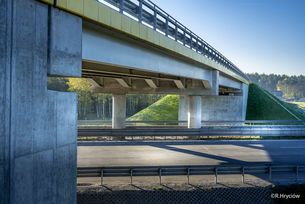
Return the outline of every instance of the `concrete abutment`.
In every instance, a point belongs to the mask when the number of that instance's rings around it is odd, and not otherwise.
[[[243,123],[246,119],[247,104],[248,96],[248,85],[244,84],[243,83],[241,95],[211,95],[199,96],[179,95],[179,100],[178,121],[187,121],[188,127],[191,128],[199,128],[206,125],[213,125],[213,121],[218,124],[220,122],[227,125],[239,125]],[[182,122],[178,125],[184,126],[186,124]]]
[[[0,0],[0,200],[0,204],[41,203],[76,203],[76,156],[77,148],[76,144],[77,134],[77,96],[73,93],[51,91],[47,90],[47,77],[52,75],[61,76],[71,76],[80,77],[81,69],[81,42],[82,20],[77,17],[55,9],[33,0]],[[69,36],[79,41],[63,39]],[[61,35],[64,27],[65,34]],[[70,56],[74,56],[72,61]]]

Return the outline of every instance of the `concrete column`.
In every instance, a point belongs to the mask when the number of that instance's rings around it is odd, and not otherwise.
[[[117,94],[113,94],[112,97],[112,128],[117,129],[121,129],[125,128],[126,112],[126,95]]]
[[[189,102],[188,119],[188,128],[201,128],[201,118],[202,112],[201,114],[202,102],[202,97],[200,96],[189,96]]]
[[[66,40],[55,41],[61,39],[61,33],[52,34],[51,30],[56,30],[59,24],[66,28],[65,35],[76,36],[81,36],[82,30],[81,19],[70,14],[62,16],[63,12],[56,12],[56,18],[49,13],[55,11],[45,4],[32,0],[0,0],[0,200],[0,204],[39,203],[49,204],[54,203],[76,203],[76,152],[77,124],[77,97],[75,93],[55,92],[47,90],[47,76],[52,74],[55,63],[53,59],[58,59],[65,70],[65,74],[57,72],[57,76],[79,76],[81,66],[70,67],[70,58],[61,58],[75,52],[81,53],[81,40],[73,42],[78,46],[71,47]],[[76,57],[72,59],[76,64],[81,64],[81,57]],[[61,46],[72,49],[52,50]],[[50,51],[59,53],[51,56]]]
[[[181,121],[187,121],[188,119],[189,100],[189,96],[185,95],[180,95],[179,98],[179,105],[178,120]],[[180,126],[182,126],[185,124],[183,123],[179,123]]]
[[[248,97],[248,91],[249,87],[248,85],[243,83],[242,86],[242,120],[246,120],[247,105]]]

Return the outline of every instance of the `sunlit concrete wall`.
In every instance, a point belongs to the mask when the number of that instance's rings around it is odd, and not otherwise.
[[[244,103],[243,96],[202,96],[202,120],[205,121],[241,121],[245,120],[245,114],[242,112],[244,111],[243,106]]]

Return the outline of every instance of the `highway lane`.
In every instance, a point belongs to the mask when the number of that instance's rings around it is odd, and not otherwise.
[[[231,140],[229,141],[165,141],[159,142],[155,141],[143,142],[80,142],[78,145],[78,167],[103,166],[141,166],[164,165],[212,165],[235,164],[273,163],[274,164],[305,164],[305,140],[268,140],[252,141],[254,140],[244,141]]]

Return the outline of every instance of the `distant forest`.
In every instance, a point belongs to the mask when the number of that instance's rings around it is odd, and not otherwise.
[[[271,75],[254,73],[255,74],[247,74],[250,78],[252,82],[253,83],[257,84],[261,87],[271,92],[277,91],[281,91],[283,93],[283,97],[287,99],[294,99],[296,100],[301,98],[305,98],[305,75],[293,76],[282,75],[270,74]]]
[[[91,91],[90,84],[86,80],[74,78],[49,78],[48,83],[48,88],[52,90],[65,91],[73,91],[77,93],[79,98],[78,103],[78,117],[80,120],[89,119],[110,120],[112,116],[112,99],[110,94],[92,93]],[[295,98],[293,99],[305,98],[305,76],[296,76],[276,75],[272,74],[270,75],[262,74],[248,74],[252,82],[255,83],[271,92],[278,90],[282,91],[285,98]],[[129,117],[155,102],[163,97],[164,95],[151,94],[149,95],[127,95],[126,110],[126,116]]]
[[[83,79],[73,78],[48,78],[48,89],[52,90],[63,91],[72,91],[78,93],[78,120],[111,120],[112,114],[112,97],[110,94],[94,93],[91,92],[91,87],[90,83]],[[152,104],[162,98],[165,95],[151,94],[147,94],[145,95],[127,95],[126,104],[126,116],[129,117]]]

